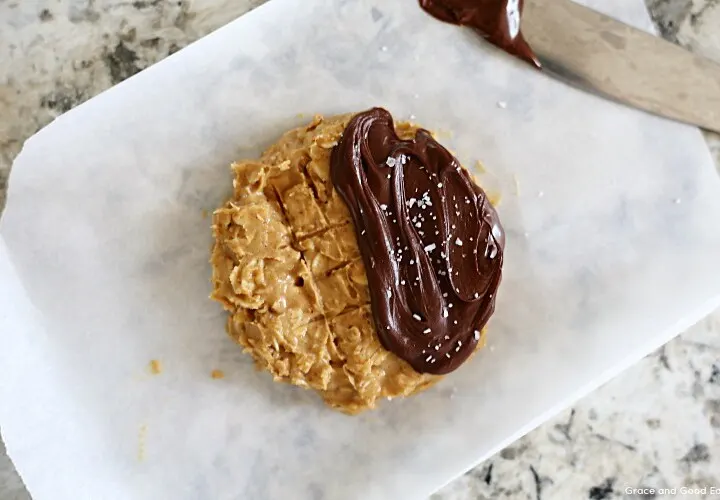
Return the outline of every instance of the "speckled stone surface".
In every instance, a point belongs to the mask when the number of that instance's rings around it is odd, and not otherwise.
[[[677,498],[720,498],[709,494],[711,486],[720,489],[720,310],[583,400],[450,484],[433,496],[433,500],[530,499],[577,499],[652,498],[656,496],[625,492],[627,488],[678,488]],[[7,173],[24,140],[58,115],[159,60],[258,5],[264,0],[0,0],[0,208],[4,203]],[[720,61],[720,0],[646,0],[663,36],[707,56]],[[29,498],[0,443],[0,500],[17,500]],[[706,134],[716,162],[720,165],[720,137]],[[682,494],[682,487],[707,487],[707,495]]]

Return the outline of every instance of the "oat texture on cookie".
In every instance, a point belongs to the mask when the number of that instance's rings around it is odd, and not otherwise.
[[[308,125],[287,132],[257,160],[236,162],[233,166],[233,193],[230,199],[213,214],[214,245],[211,260],[213,271],[213,297],[229,312],[227,327],[229,335],[253,357],[258,368],[269,372],[274,379],[315,390],[329,406],[351,415],[375,407],[380,399],[407,396],[432,385],[440,377],[416,372],[405,362],[380,344],[374,327],[366,274],[349,212],[330,180],[330,155],[352,115],[325,118],[318,116]],[[397,124],[398,133],[409,139],[417,129],[410,124]]]

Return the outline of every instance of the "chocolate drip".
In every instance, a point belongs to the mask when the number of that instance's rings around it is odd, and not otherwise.
[[[522,59],[540,70],[541,64],[524,38],[521,32],[521,17],[525,0],[419,0],[420,6],[429,14],[442,21],[458,25],[470,27],[490,42],[502,49]]]
[[[481,332],[493,311],[503,260],[504,234],[496,213],[482,189],[475,184],[456,159],[425,130],[419,130],[413,140],[400,140],[395,131],[392,116],[385,109],[375,108],[354,116],[331,155],[331,174],[333,183],[349,207],[368,276],[374,320],[381,343],[421,373],[443,374],[454,370],[472,354],[480,338]]]

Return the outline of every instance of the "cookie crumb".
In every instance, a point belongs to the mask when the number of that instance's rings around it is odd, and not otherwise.
[[[162,365],[160,361],[156,359],[154,359],[150,361],[149,366],[150,371],[153,375],[157,375],[161,373],[162,373]]]
[[[142,424],[138,432],[138,451],[137,458],[140,462],[144,461],[145,455],[147,428],[147,424]]]
[[[497,208],[499,205],[501,201],[502,197],[499,193],[494,193],[492,194],[488,194],[488,200],[492,206]]]
[[[218,369],[214,369],[211,373],[211,377],[214,379],[223,379],[224,377],[225,376],[223,371]]]

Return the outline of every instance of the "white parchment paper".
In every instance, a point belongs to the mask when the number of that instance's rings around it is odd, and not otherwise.
[[[720,302],[720,183],[698,131],[642,114],[570,89],[489,47],[465,31],[431,20],[411,1],[275,0],[65,115],[29,140],[14,166],[0,244],[0,421],[8,451],[35,499],[326,499],[421,498],[522,434],[700,318]],[[285,129],[308,120],[311,114],[360,110],[377,104],[440,131],[440,137],[469,166],[480,158],[493,172],[482,177],[503,195],[500,213],[508,234],[505,275],[487,349],[432,390],[356,418],[329,411],[310,391],[272,383],[225,335],[222,309],[208,300],[210,221],[202,212],[218,205],[230,190],[229,162],[256,155]],[[649,23],[641,0],[595,1],[607,12],[647,28]],[[151,376],[147,367],[151,359],[161,360],[163,373]],[[211,379],[212,369],[224,370],[225,379]]]

